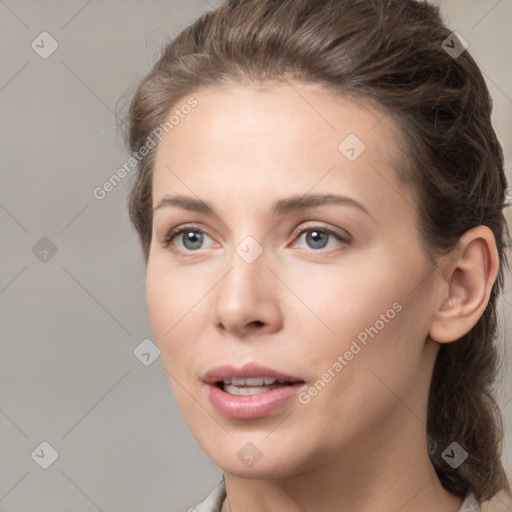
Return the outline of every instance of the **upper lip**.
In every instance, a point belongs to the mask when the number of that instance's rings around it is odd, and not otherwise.
[[[249,363],[239,368],[228,365],[219,366],[210,370],[202,377],[202,381],[208,384],[214,384],[225,379],[235,378],[271,377],[276,379],[294,383],[299,382],[304,382],[302,379],[261,365],[256,363]]]

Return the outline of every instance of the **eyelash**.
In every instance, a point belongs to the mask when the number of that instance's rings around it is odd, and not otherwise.
[[[180,235],[186,232],[192,232],[208,235],[209,234],[197,226],[191,225],[185,225],[173,229],[168,232],[165,237],[160,243],[166,249],[188,258],[201,250],[184,252],[172,246],[172,241]],[[350,237],[343,237],[338,233],[331,229],[323,226],[314,225],[294,231],[293,235],[294,239],[298,239],[302,234],[313,231],[316,231],[327,234],[332,236],[340,242],[346,244],[350,243]],[[305,252],[319,254],[332,252],[332,250],[316,249],[310,249]]]

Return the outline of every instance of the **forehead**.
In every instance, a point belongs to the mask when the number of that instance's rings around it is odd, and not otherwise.
[[[157,204],[164,194],[172,192],[202,195],[212,193],[238,194],[242,208],[247,200],[269,195],[298,194],[335,188],[341,193],[364,194],[370,202],[373,196],[388,193],[390,207],[397,195],[403,198],[409,191],[397,189],[404,186],[397,180],[396,170],[403,154],[400,133],[390,116],[372,105],[334,94],[316,85],[291,82],[284,84],[212,87],[192,95],[198,104],[164,136],[158,147],[155,162],[153,186],[153,207]],[[173,110],[181,108],[178,103]]]
[[[399,133],[388,115],[367,100],[356,100],[325,90],[318,85],[293,82],[276,84],[258,85],[225,84],[221,87],[210,87],[193,95],[197,105],[172,128],[167,141],[182,146],[183,139],[194,140],[200,137],[203,142],[223,150],[234,140],[244,140],[248,150],[251,146],[251,137],[258,143],[266,139],[276,145],[297,141],[302,146],[305,141],[308,147],[318,145],[320,139],[334,144],[350,131],[362,140],[367,139],[372,142],[398,143]],[[172,109],[181,110],[179,104]],[[195,151],[200,151],[201,147],[197,146]],[[214,148],[208,147],[209,152]]]

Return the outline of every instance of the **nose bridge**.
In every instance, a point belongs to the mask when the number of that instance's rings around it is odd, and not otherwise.
[[[230,250],[227,256],[227,263],[231,269],[229,279],[232,283],[238,286],[248,284],[254,280],[256,281],[251,288],[256,291],[257,280],[264,279],[265,273],[270,272],[265,268],[267,261],[268,255],[263,246],[264,242],[263,239],[266,235],[264,230],[258,223],[259,219],[258,212],[250,211],[247,204],[244,206],[241,197],[237,199],[237,205],[238,211],[245,211],[245,218],[239,217],[236,222],[232,222],[230,226],[231,230],[230,237]]]
[[[264,282],[271,274],[266,267],[266,255],[261,245],[251,236],[247,236],[236,246],[234,246],[228,259],[229,268],[231,269],[224,279],[223,288],[227,289],[228,294],[240,301],[250,301],[263,298],[261,292],[265,290]]]
[[[267,329],[275,327],[279,321],[278,301],[275,296],[276,289],[270,285],[273,275],[267,267],[268,260],[267,255],[260,243],[253,236],[246,236],[238,245],[234,246],[228,259],[227,264],[229,270],[219,284],[215,295],[214,316],[214,322],[228,330],[240,332],[247,328],[249,324],[265,325]]]

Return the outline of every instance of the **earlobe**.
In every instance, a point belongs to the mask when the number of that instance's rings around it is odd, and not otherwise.
[[[499,268],[499,259],[495,239],[491,230],[485,226],[478,226],[465,233],[461,238],[457,247],[442,265],[441,272],[445,277],[445,281],[439,296],[438,305],[435,311],[429,334],[431,339],[440,343],[445,343],[457,340],[466,334],[478,321],[486,308]]]

